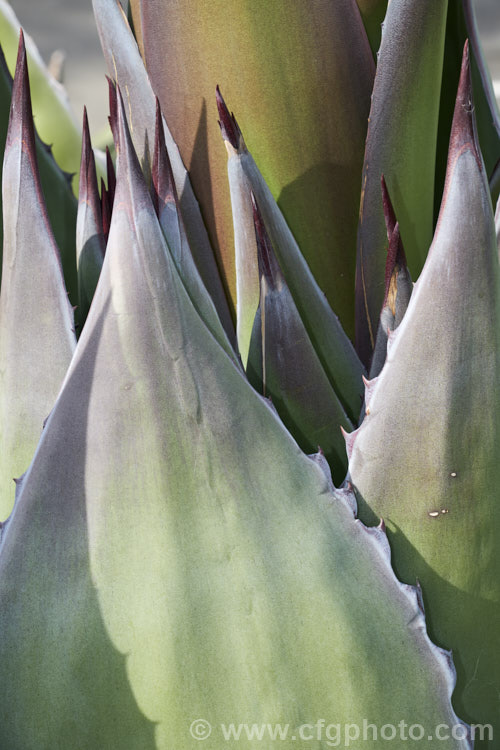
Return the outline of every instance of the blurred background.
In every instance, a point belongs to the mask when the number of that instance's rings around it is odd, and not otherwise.
[[[11,0],[11,4],[25,30],[33,37],[44,59],[47,64],[55,50],[61,50],[65,53],[64,80],[78,123],[82,116],[83,104],[87,105],[92,133],[99,133],[107,124],[107,86],[104,76],[106,70],[93,18],[91,0]],[[500,0],[475,0],[479,26],[484,48],[491,70],[497,100],[500,102]]]

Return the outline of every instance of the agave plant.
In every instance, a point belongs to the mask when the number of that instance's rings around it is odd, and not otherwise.
[[[84,114],[78,206],[68,179],[34,131],[25,41],[21,33],[13,84],[6,63],[0,64],[4,127],[2,283],[0,297],[0,633],[0,747],[10,750],[73,748],[172,749],[254,746],[259,735],[226,733],[229,725],[259,725],[266,746],[323,748],[400,743],[438,748],[494,747],[500,729],[499,444],[500,310],[498,264],[500,234],[493,210],[500,185],[500,119],[480,47],[471,3],[449,0],[366,0],[206,3],[177,0],[131,3],[130,22],[116,0],[93,0],[95,17],[109,69],[110,115],[117,165],[107,153],[106,179],[99,184],[88,124]]]

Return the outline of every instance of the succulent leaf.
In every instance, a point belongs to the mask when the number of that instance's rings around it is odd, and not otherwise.
[[[154,2],[133,2],[134,18],[141,16],[146,65],[166,119],[190,173],[214,247],[218,247],[231,295],[236,298],[236,282],[232,219],[223,150],[220,146],[217,122],[206,104],[212,102],[214,84],[219,83],[245,134],[245,138],[314,275],[351,338],[354,332],[353,308],[354,260],[350,250],[355,244],[363,154],[374,69],[374,61],[355,0],[292,0],[270,3],[266,0],[232,0],[230,13],[226,0],[200,4],[197,0],[161,0]]]
[[[2,174],[4,244],[2,281],[0,299],[0,520],[7,518],[14,503],[14,477],[19,477],[27,468],[39,439],[45,419],[52,408],[72,356],[75,345],[73,314],[65,289],[59,252],[51,229],[42,193],[36,158],[36,151],[24,41],[21,33]]]
[[[367,394],[367,416],[359,429],[350,439],[349,473],[358,495],[361,519],[373,522],[382,515],[387,525],[397,573],[405,581],[421,580],[431,631],[437,642],[452,648],[457,662],[458,684],[454,700],[456,710],[473,722],[493,723],[495,736],[500,730],[499,695],[500,655],[500,577],[500,507],[498,502],[500,433],[500,415],[498,405],[500,362],[500,314],[498,256],[488,182],[476,139],[466,46],[451,138],[447,178],[440,217],[426,263],[414,289],[407,311],[392,341],[384,368]]]
[[[494,92],[491,78],[482,49],[476,17],[473,0],[463,0],[463,10],[467,35],[470,40],[471,52],[471,64],[472,82],[479,142],[486,167],[487,175],[490,176],[500,157],[500,114],[498,104]],[[497,191],[495,198],[499,196]]]
[[[243,362],[245,362],[260,296],[260,279],[258,270],[257,249],[252,204],[252,192],[258,205],[287,285],[311,342],[327,376],[351,421],[356,422],[361,408],[363,391],[362,382],[363,368],[351,343],[316,282],[298,246],[296,241],[240,133],[235,150],[226,128],[222,130],[228,155],[228,172],[234,220],[235,244],[238,250],[239,278],[239,287],[244,293],[238,304],[238,341]]]
[[[259,305],[260,291],[260,279],[257,247],[251,196],[251,190],[242,172],[239,156],[247,150],[243,137],[233,113],[230,114],[218,85],[215,92],[221,132],[228,154],[228,176],[233,220],[236,282],[236,334],[238,350],[243,365],[246,369],[256,313]]]
[[[77,303],[77,282],[75,252],[75,231],[77,204],[71,188],[69,175],[63,172],[55,162],[50,148],[43,143],[35,132],[36,150],[43,192],[52,228],[61,254],[66,285],[72,302]],[[5,147],[12,90],[12,78],[6,63],[3,52],[0,47],[0,150],[3,155]],[[3,244],[3,227],[0,225],[0,244]]]
[[[473,0],[463,0],[449,3],[447,23],[439,121],[435,192],[435,217],[438,217],[447,164],[447,151],[455,103],[455,94],[460,74],[463,47],[466,39],[470,37],[471,70],[475,112],[479,141],[494,201],[500,192],[500,175],[494,180],[494,168],[500,158],[500,123],[498,109],[492,89],[491,79],[486,67],[477,27]]]
[[[261,287],[259,307],[255,319],[247,368],[249,380],[259,392],[270,398],[285,425],[306,453],[313,453],[320,447],[330,466],[335,484],[339,485],[344,480],[347,469],[347,458],[341,428],[351,431],[352,425],[325,373],[303,324],[278,263],[258,207],[254,200],[254,217],[257,242]]]
[[[381,181],[382,185],[383,205],[388,241],[389,241],[385,272],[385,295],[377,331],[375,346],[371,363],[369,376],[371,380],[380,373],[386,358],[388,338],[389,334],[397,328],[402,320],[407,308],[412,292],[413,286],[407,265],[400,235],[399,226],[383,175]]]
[[[13,514],[3,529],[0,551],[0,744],[15,750],[35,750],[57,747],[187,750],[194,742],[188,731],[194,717],[204,716],[215,728],[204,747],[221,748],[217,724],[258,714],[265,721],[287,721],[292,727],[331,714],[341,724],[366,715],[381,723],[415,722],[430,727],[459,724],[448,699],[454,682],[449,656],[429,643],[416,591],[395,581],[383,530],[369,531],[355,519],[344,493],[332,493],[320,462],[305,456],[210,333],[193,307],[169,255],[120,110],[117,190],[107,251],[96,294],[74,358],[31,465],[21,485]],[[469,741],[449,739],[439,747],[467,750]],[[323,739],[314,744],[326,750],[331,741]],[[282,747],[295,748],[292,737]]]
[[[126,17],[119,3],[112,0],[92,0],[101,43],[111,78],[119,85],[126,99],[127,114],[135,148],[148,181],[150,177],[154,146],[156,114],[156,99]],[[169,129],[163,119],[164,134],[178,193],[180,197],[181,209],[189,243],[195,264],[216,308],[230,342],[234,342],[234,328],[223,286],[198,203],[192,189],[190,179]]]
[[[237,357],[223,327],[214,305],[201,278],[192,256],[181,212],[181,208],[164,136],[163,119],[158,100],[156,100],[156,115],[155,136],[152,169],[152,195],[153,203],[169,249],[180,277],[194,306],[211,332],[229,356],[237,362]]]
[[[385,261],[386,231],[380,197],[380,177],[384,174],[394,205],[411,274],[415,278],[422,268],[433,234],[434,200],[433,191],[447,5],[447,0],[391,0],[387,10],[375,77],[364,161],[357,254],[356,283],[356,348],[365,366],[369,366],[375,342],[376,331],[384,294],[383,283]]]
[[[29,73],[32,90],[33,108],[38,132],[43,141],[53,144],[54,155],[61,168],[71,175],[78,173],[81,135],[64,87],[50,74],[35,44],[29,36],[25,34],[25,41],[29,64]],[[10,70],[14,72],[20,29],[20,24],[10,4],[4,0],[0,0],[0,39]],[[75,179],[75,190],[79,180]]]
[[[79,302],[77,310],[78,324],[81,331],[85,322],[97,284],[104,257],[106,244],[105,240],[101,204],[98,188],[96,168],[91,143],[87,113],[84,109],[81,165],[80,170],[79,200],[76,231]]]
[[[103,178],[101,178],[101,206],[102,228],[103,233],[106,245],[108,238],[111,220],[112,210],[111,200],[109,191],[107,189]]]
[[[115,189],[116,187],[116,177],[114,165],[109,148],[110,147],[106,147],[106,162],[107,184],[107,189],[109,196],[109,201],[111,206],[113,205]]]

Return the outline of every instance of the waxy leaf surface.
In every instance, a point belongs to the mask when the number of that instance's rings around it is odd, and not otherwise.
[[[386,358],[388,338],[389,334],[397,328],[401,322],[406,311],[413,290],[413,286],[407,266],[405,253],[402,244],[399,228],[384,178],[382,177],[381,183],[384,212],[388,243],[387,257],[385,271],[385,292],[383,305],[378,326],[374,350],[369,373],[370,378],[374,378],[380,373]]]
[[[2,174],[4,246],[3,251],[3,267],[0,302],[0,520],[4,521],[12,509],[14,498],[14,482],[28,467],[42,431],[43,424],[55,401],[75,347],[73,313],[66,293],[58,249],[54,239],[43,199],[36,161],[35,138],[31,110],[24,44],[21,37]]]
[[[493,170],[500,158],[500,114],[485,56],[482,48],[473,0],[463,0],[463,10],[465,18],[465,24],[467,35],[470,40],[472,64],[471,69],[474,100],[479,143],[485,163],[487,176],[491,176]],[[494,198],[498,198],[498,187]]]
[[[52,227],[61,255],[66,286],[72,302],[76,305],[77,299],[77,283],[75,253],[75,232],[77,209],[77,203],[72,190],[70,177],[60,169],[55,160],[49,147],[44,144],[35,133],[36,151],[43,193]],[[4,153],[8,125],[12,88],[12,78],[0,48],[0,152]],[[0,244],[2,244],[3,229],[0,225]]]
[[[234,218],[234,227],[240,272],[240,286],[246,295],[240,302],[238,310],[240,315],[238,329],[242,358],[245,363],[260,296],[260,282],[251,194],[254,194],[284,277],[306,331],[327,376],[351,421],[356,422],[361,408],[363,391],[362,381],[363,367],[351,343],[314,278],[285,220],[253,158],[241,138],[236,149],[225,136],[225,142],[228,154],[228,172]]]
[[[488,184],[476,140],[466,54],[455,113],[443,205],[432,246],[402,322],[390,341],[386,364],[379,377],[369,385],[366,398],[367,416],[358,431],[349,437],[350,452],[349,473],[359,497],[361,519],[372,522],[382,516],[387,524],[397,573],[406,582],[421,580],[432,634],[440,644],[453,650],[458,672],[458,683],[453,705],[470,721],[493,724],[495,736],[500,730],[499,692],[500,664],[500,545],[499,463],[500,439],[499,383],[500,363],[500,309],[497,247]]]
[[[101,205],[97,182],[96,166],[91,144],[87,114],[84,110],[81,166],[80,171],[79,199],[76,234],[77,252],[78,285],[79,293],[77,315],[80,330],[83,328],[97,284],[105,253],[105,241]]]
[[[179,275],[195,307],[208,328],[231,358],[238,359],[223,327],[212,300],[203,282],[193,259],[182,215],[173,173],[164,137],[163,120],[157,99],[154,153],[152,168],[152,196],[155,209],[169,249]]]
[[[62,390],[19,491],[14,512],[2,530],[0,556],[0,744],[13,750],[44,750],[56,747],[188,750],[194,746],[189,725],[201,716],[214,728],[204,747],[221,750],[221,722],[241,721],[286,722],[293,728],[327,715],[339,722],[369,720],[397,724],[402,718],[431,728],[458,723],[448,700],[454,682],[448,656],[429,643],[416,593],[394,579],[383,530],[369,532],[355,519],[345,493],[333,493],[320,461],[304,456],[272,411],[210,334],[193,307],[171,260],[121,118],[116,199],[106,256],[91,310]],[[467,750],[469,742],[450,739],[440,747]],[[280,744],[288,750],[297,746],[291,737]],[[315,742],[317,749],[330,746],[325,738]],[[255,744],[242,738],[242,748]]]
[[[127,114],[134,144],[147,180],[150,176],[155,139],[156,105],[155,96],[126,16],[117,0],[93,0],[93,7],[102,47],[110,76],[119,85],[126,102]],[[187,235],[194,261],[217,310],[223,326],[230,340],[234,342],[234,327],[213,251],[203,221],[198,203],[193,191],[189,177],[176,144],[166,123],[164,122],[164,133]]]
[[[440,108],[436,165],[435,200],[435,217],[438,217],[445,178],[447,161],[447,151],[455,103],[455,94],[460,75],[462,52],[466,39],[470,39],[471,71],[475,113],[479,142],[486,169],[486,173],[490,179],[490,188],[494,201],[500,192],[500,171],[494,177],[494,170],[500,158],[500,118],[489,72],[485,61],[477,26],[474,7],[474,0],[461,0],[457,2],[450,2],[448,8]]]
[[[384,277],[386,234],[380,190],[380,178],[384,174],[399,222],[401,235],[411,274],[415,279],[422,268],[432,237],[434,212],[434,197],[433,192],[447,6],[447,0],[390,0],[385,19],[372,99],[363,172],[358,238],[356,277],[356,348],[364,364],[368,367],[375,343],[376,330],[384,294]]]
[[[271,399],[281,418],[304,452],[313,453],[321,448],[331,468],[335,484],[339,486],[345,477],[347,468],[346,449],[341,429],[350,430],[352,425],[325,373],[298,312],[278,263],[258,207],[254,200],[253,205],[260,274],[260,301],[254,324],[247,367],[249,379],[259,392]]]

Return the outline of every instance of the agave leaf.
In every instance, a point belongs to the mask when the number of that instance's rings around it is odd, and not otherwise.
[[[375,343],[376,330],[384,293],[382,281],[384,274],[386,233],[380,193],[380,176],[384,174],[394,205],[411,274],[416,278],[422,267],[432,238],[434,203],[433,192],[438,122],[446,20],[447,0],[391,0],[387,11],[375,79],[366,145],[359,224],[356,278],[356,347],[365,365],[369,364]]]
[[[221,748],[220,722],[247,720],[250,716],[297,726],[318,716],[334,716],[337,723],[361,718],[398,724],[402,718],[428,726],[458,723],[448,700],[454,682],[448,655],[429,644],[416,592],[394,580],[383,531],[369,532],[356,520],[343,493],[333,494],[320,463],[302,454],[272,411],[213,338],[192,305],[169,255],[121,115],[117,192],[106,256],[94,301],[70,369],[31,466],[22,483],[13,514],[3,529],[0,551],[0,744],[13,750],[58,747],[186,750],[194,744],[188,728],[196,717],[205,717],[215,728],[204,747]],[[439,746],[465,750],[469,742],[450,739]],[[281,744],[288,750],[297,745],[291,738]],[[324,738],[314,744],[326,750],[330,743]]]
[[[113,202],[116,184],[116,178],[114,165],[109,148],[106,146],[106,173],[107,185],[105,184],[104,179],[101,178],[101,210],[103,226],[103,232],[107,243],[110,226]]]
[[[397,222],[389,242],[385,278],[385,295],[377,331],[376,341],[370,368],[370,379],[375,378],[381,371],[386,358],[388,339],[389,335],[398,327],[406,311],[412,292],[412,285],[400,236],[399,225]]]
[[[353,428],[322,367],[300,317],[277,261],[257,204],[253,199],[254,216],[261,284],[260,302],[255,321],[247,369],[250,382],[264,395],[270,397],[285,425],[305,452],[314,453],[320,446],[331,468],[334,481],[338,486],[345,478],[347,467],[345,446],[340,427],[348,430]]]
[[[110,194],[105,185],[103,178],[101,178],[101,205],[102,227],[106,245],[107,243],[111,220],[112,211]]]
[[[98,188],[95,161],[92,149],[86,109],[84,111],[82,149],[79,192],[79,200],[77,224],[77,259],[79,294],[78,319],[80,330],[83,328],[97,284],[105,253],[105,240],[100,198]]]
[[[134,144],[147,179],[150,175],[155,137],[156,108],[155,97],[136,43],[123,10],[116,0],[93,0],[93,7],[102,47],[110,75],[118,84],[126,99],[128,117]],[[197,201],[192,189],[190,179],[175,143],[165,121],[163,121],[165,139],[179,196],[189,244],[200,275],[212,299],[230,341],[234,342],[234,327],[218,269]]]
[[[106,147],[106,167],[107,185],[107,189],[109,194],[109,198],[111,206],[112,206],[114,200],[114,196],[116,184],[116,176],[115,172],[114,165],[110,151],[108,147]]]
[[[54,155],[58,163],[67,173],[78,174],[81,142],[81,135],[64,88],[50,73],[44,63],[36,46],[31,38],[26,35],[25,40],[29,63],[29,70],[33,101],[33,110],[39,135],[47,143],[53,143]],[[10,70],[14,72],[20,28],[20,24],[10,4],[4,0],[0,0],[0,39]],[[75,187],[79,183],[76,178]]]
[[[69,176],[63,173],[55,161],[50,149],[35,135],[37,159],[39,166],[42,189],[47,206],[47,210],[57,243],[60,248],[66,285],[72,301],[77,302],[77,286],[75,252],[75,231],[77,207],[76,201],[71,188]],[[0,152],[4,152],[7,132],[12,91],[12,78],[9,71],[1,47],[0,49]],[[3,229],[0,225],[0,244],[2,244]]]
[[[66,288],[71,302],[76,304],[78,299],[78,284],[76,262],[76,228],[78,204],[71,187],[71,182],[66,174],[61,171],[50,151],[40,140],[36,137],[36,150],[42,189],[52,230],[60,252]]]
[[[491,175],[495,166],[500,158],[500,114],[497,101],[494,92],[491,78],[481,44],[473,0],[463,0],[463,9],[467,33],[470,39],[472,63],[472,78],[478,136],[482,154],[486,165],[487,175]]]
[[[36,162],[35,143],[24,42],[21,35],[4,159],[2,180],[4,241],[2,282],[0,298],[0,436],[0,519],[5,519],[11,511],[14,500],[14,478],[24,472],[28,466],[42,431],[43,422],[53,405],[74,350],[73,313],[65,290],[59,254],[50,226],[42,194]]]
[[[413,581],[416,574],[422,583],[432,632],[437,641],[451,648],[457,660],[458,684],[453,705],[471,721],[493,723],[495,733],[500,732],[499,695],[500,681],[500,581],[500,507],[498,502],[500,422],[498,402],[500,363],[500,313],[498,259],[489,189],[474,130],[472,101],[466,48],[451,137],[447,178],[441,213],[426,264],[416,285],[405,316],[390,344],[386,365],[367,393],[367,416],[358,432],[349,438],[351,453],[348,471],[360,497],[360,517],[372,521],[382,515],[388,526],[396,571],[403,580]]]
[[[156,100],[156,119],[154,151],[152,169],[152,192],[153,202],[170,251],[180,277],[195,307],[211,332],[229,356],[237,360],[234,350],[227,337],[212,300],[209,295],[193,260],[184,224],[170,161],[164,138],[163,120],[158,100]]]
[[[247,180],[242,173],[240,161],[237,157],[238,153],[246,149],[240,129],[233,114],[230,114],[218,86],[216,86],[216,99],[222,136],[227,145],[228,159],[228,176],[234,232],[235,265],[236,279],[236,334],[238,351],[243,365],[246,369],[256,313],[259,305],[260,291],[260,279],[257,247],[250,189]]]
[[[479,37],[473,4],[472,0],[462,0],[458,2],[449,3],[443,71],[436,166],[435,199],[435,215],[437,219],[439,211],[446,170],[448,145],[455,102],[455,94],[459,79],[463,48],[466,38],[470,38],[471,46],[472,82],[475,106],[475,112],[479,141],[487,173],[490,178],[490,187],[494,201],[500,192],[500,181],[492,180],[494,169],[500,157],[500,122],[497,104],[493,93],[491,79],[484,58]]]
[[[195,0],[161,0],[156,3],[135,1],[134,18],[141,14],[147,68],[173,136],[189,169],[214,248],[218,247],[232,296],[236,297],[233,231],[224,155],[215,118],[206,108],[218,82],[237,113],[249,146],[314,275],[351,338],[354,332],[353,317],[354,259],[350,250],[355,244],[363,152],[375,64],[355,0],[323,0],[275,2],[264,0],[233,0],[229,13],[225,0],[201,4]]]
[[[369,377],[373,380],[380,372],[386,359],[387,345],[389,333],[395,330],[402,320],[408,306],[413,287],[407,264],[403,246],[401,240],[399,228],[384,178],[382,177],[383,206],[388,240],[389,241],[385,272],[385,295],[377,331],[375,346],[371,363]]]
[[[495,166],[490,178],[489,182],[490,190],[492,197],[492,201],[498,200],[498,197],[500,197],[500,158]]]
[[[238,304],[238,343],[243,362],[245,363],[260,295],[260,279],[258,270],[257,251],[251,194],[253,193],[258,204],[280,266],[293,299],[308,335],[324,370],[351,421],[356,422],[362,403],[362,382],[363,368],[351,343],[316,282],[303,256],[291,231],[245,143],[234,118],[229,113],[219,91],[218,98],[222,132],[228,155],[228,173],[234,217],[235,243],[238,252],[240,300]]]
[[[382,30],[382,26],[387,10],[388,0],[357,0],[358,5],[368,37],[373,54],[376,55],[380,46]]]

